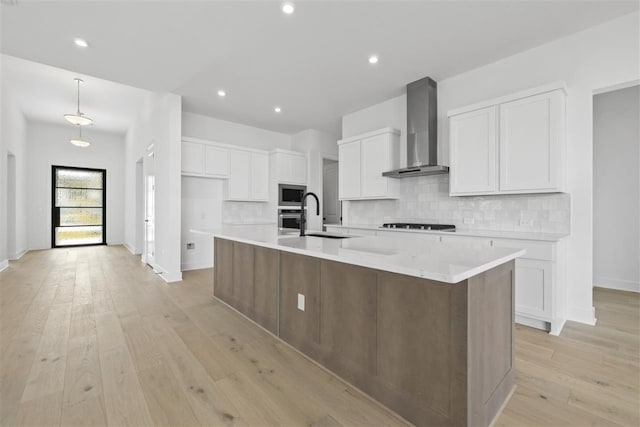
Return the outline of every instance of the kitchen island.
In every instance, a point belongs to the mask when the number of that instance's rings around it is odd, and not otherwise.
[[[416,425],[489,425],[514,390],[513,343],[513,283],[514,259],[524,254],[523,250],[504,248],[480,248],[458,243],[445,244],[381,237],[355,237],[345,238],[282,236],[275,226],[245,226],[197,231],[215,236],[215,274],[213,294],[290,345],[343,378]]]

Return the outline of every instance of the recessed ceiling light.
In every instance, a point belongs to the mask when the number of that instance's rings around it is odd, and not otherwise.
[[[274,108],[274,112],[277,113],[281,113],[282,109],[281,111],[281,107],[277,106]]]
[[[287,14],[291,14],[293,13],[295,9],[293,4],[291,3],[285,3],[282,5],[282,9],[283,13]]]
[[[219,97],[224,97],[226,96],[226,92],[223,90],[218,90],[218,92],[217,93]]]
[[[86,48],[88,47],[88,44],[86,40],[79,38],[75,38],[74,41],[75,45],[79,47]]]
[[[377,64],[379,59],[377,55],[371,55],[368,60],[370,64]]]

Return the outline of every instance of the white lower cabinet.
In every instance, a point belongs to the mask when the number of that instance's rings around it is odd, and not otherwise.
[[[528,315],[540,320],[547,320],[551,319],[552,313],[552,262],[522,258],[516,260],[516,277],[515,296],[516,312],[520,315]]]
[[[565,262],[564,245],[563,241],[535,241],[529,240],[466,236],[454,234],[441,234],[418,232],[395,231],[390,229],[380,230],[343,227],[333,227],[327,226],[327,231],[357,235],[370,235],[398,237],[412,241],[420,240],[425,241],[439,241],[443,243],[461,242],[473,247],[500,247],[526,249],[526,254],[515,261],[515,319],[517,323],[548,331],[553,335],[559,335],[566,320],[566,294],[564,271],[563,266]]]

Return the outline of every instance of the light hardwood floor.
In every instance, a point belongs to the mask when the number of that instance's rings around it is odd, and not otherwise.
[[[167,284],[121,246],[31,251],[0,274],[0,425],[248,425],[367,426],[400,425],[404,422],[336,377],[324,371],[211,296],[212,270],[185,272],[183,283]],[[597,289],[594,296],[599,324],[595,328],[568,322],[561,337],[553,337],[540,331],[518,326],[516,333],[517,390],[495,425],[585,425],[639,425],[640,301],[639,295]]]

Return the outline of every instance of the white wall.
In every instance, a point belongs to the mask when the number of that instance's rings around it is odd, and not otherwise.
[[[183,136],[203,139],[211,141],[248,147],[270,151],[277,148],[284,149],[291,149],[291,139],[290,135],[276,132],[210,117],[193,113],[183,112],[182,117]]]
[[[181,280],[180,258],[181,214],[181,145],[182,124],[181,119],[181,97],[173,94],[149,92],[138,115],[126,135],[125,157],[125,244],[130,250],[135,251],[137,234],[142,226],[136,219],[136,208],[137,198],[145,196],[136,192],[136,163],[141,159],[147,159],[147,147],[153,143],[154,160],[156,174],[155,197],[155,269],[165,281],[172,282]]]
[[[108,244],[122,244],[124,240],[124,137],[120,135],[95,131],[91,129],[83,129],[83,137],[91,142],[91,146],[82,149],[69,143],[69,139],[77,137],[77,129],[71,125],[57,125],[46,123],[28,121],[27,130],[28,173],[27,186],[28,202],[27,200],[28,244],[30,249],[42,249],[51,247],[51,182],[52,165],[106,169],[107,177],[107,234],[106,239]]]
[[[594,148],[594,179],[594,227],[593,243],[594,257],[594,285],[603,287],[640,292],[640,110],[640,86],[635,86],[594,96],[593,110]]]
[[[182,177],[182,216],[181,259],[183,270],[206,268],[213,266],[213,240],[208,237],[189,232],[192,228],[211,229],[219,228],[223,223],[252,223],[267,222],[276,223],[276,204],[274,200],[268,203],[223,201],[223,180]],[[183,136],[268,151],[275,149],[291,149],[291,139],[290,135],[187,112],[182,112]],[[187,250],[187,243],[195,243],[195,249]]]
[[[308,210],[307,221],[308,230],[316,230],[321,231],[323,226],[323,202],[322,198],[323,192],[323,158],[338,159],[337,137],[328,133],[313,129],[308,129],[292,136],[292,150],[306,153],[308,165],[307,170],[307,191],[316,193],[320,201],[319,209],[320,215],[315,215],[315,200],[307,199]]]
[[[620,83],[637,80],[639,76],[640,51],[639,16],[636,12],[555,41],[515,55],[445,80],[438,82],[438,108],[439,160],[447,165],[449,152],[446,114],[448,110],[563,79],[568,86],[569,94],[567,103],[568,175],[568,191],[571,195],[571,236],[567,239],[568,253],[567,277],[568,285],[568,315],[570,319],[591,324],[595,322],[592,299],[593,268],[592,235],[593,174],[592,101],[594,90]],[[368,113],[364,110],[343,117],[343,138],[364,131],[389,126],[398,128],[404,118],[402,112],[402,96],[381,104]]]
[[[16,259],[28,249],[27,236],[27,136],[27,123],[23,114],[15,106],[10,84],[2,77],[2,89],[1,112],[2,122],[0,132],[0,270],[5,266],[8,259]],[[15,156],[15,203],[11,207],[7,202],[8,191],[7,184],[7,173],[8,169],[7,160],[9,152]],[[7,229],[8,209],[13,210],[12,214],[15,219],[15,228],[11,234]],[[6,241],[9,234],[16,240],[10,244]],[[13,253],[9,253],[8,247],[12,248]]]

